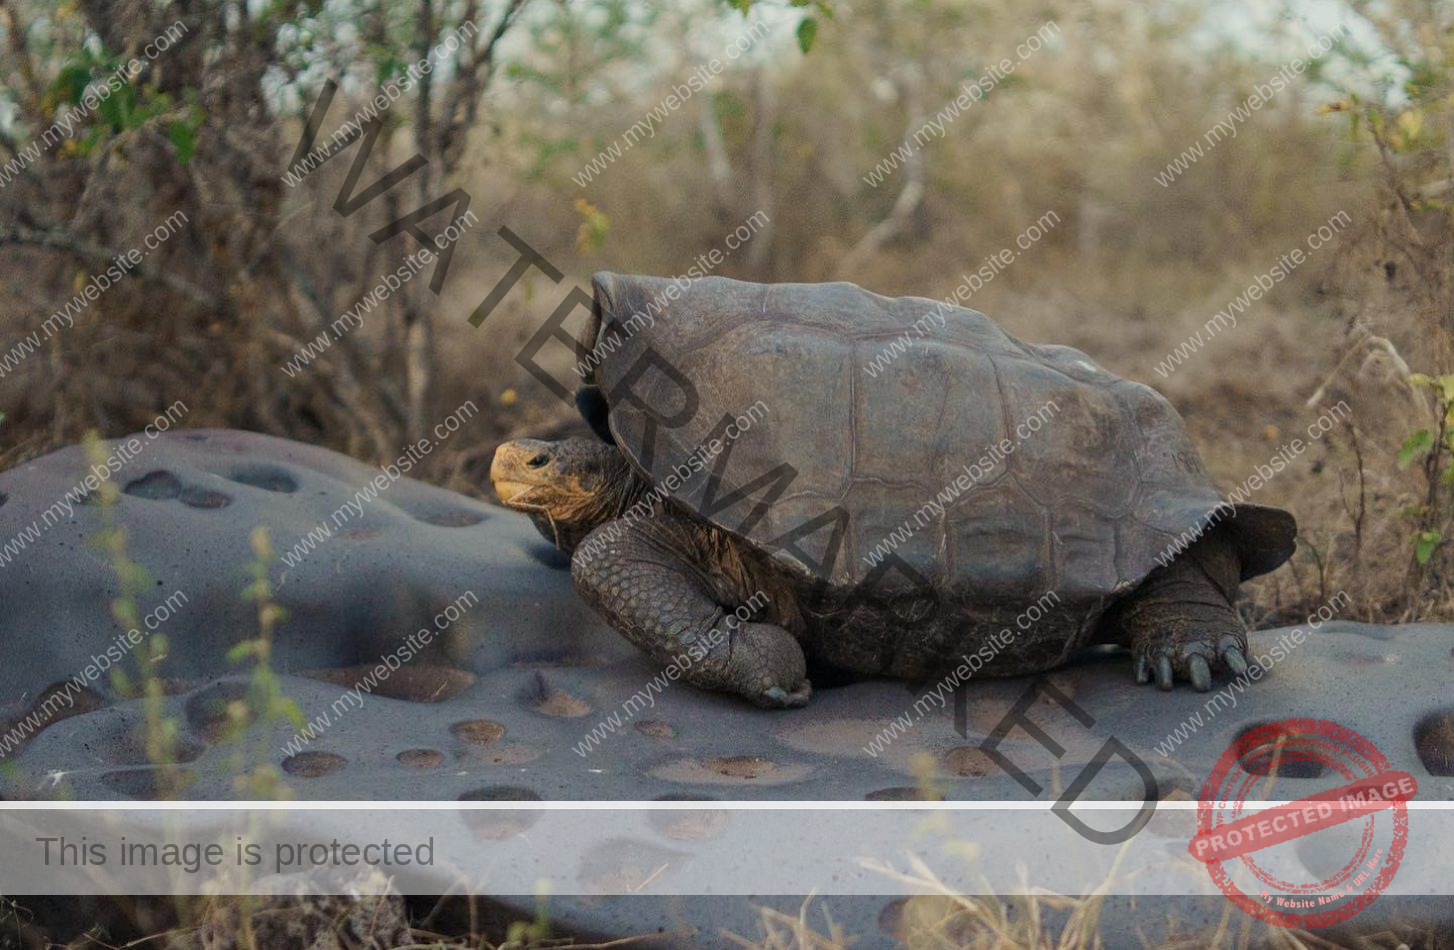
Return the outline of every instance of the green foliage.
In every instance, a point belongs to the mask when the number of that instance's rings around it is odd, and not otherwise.
[[[1398,455],[1398,463],[1400,467],[1406,467],[1412,460],[1421,459],[1432,449],[1434,443],[1432,435],[1427,429],[1421,429],[1416,432],[1404,443]]]
[[[817,35],[818,23],[814,17],[807,17],[799,23],[796,32],[797,39],[800,50],[805,54],[810,51]]]
[[[1418,564],[1426,565],[1443,539],[1442,533],[1437,528],[1418,532],[1415,537],[1415,558]]]
[[[831,0],[789,0],[789,6],[802,8],[811,7],[823,16],[828,18],[832,18],[834,10]],[[745,15],[749,13],[755,5],[762,5],[762,0],[726,0],[728,6]]]
[[[95,50],[83,45],[61,67],[47,89],[42,102],[45,115],[56,116],[62,108],[86,109],[87,88],[93,89],[94,119],[79,136],[66,142],[61,149],[62,155],[85,156],[91,154],[109,136],[137,128],[158,117],[167,117],[165,133],[176,148],[179,164],[188,165],[195,153],[197,132],[207,119],[194,90],[187,90],[187,106],[181,107],[167,94],[147,88],[139,89],[130,80],[125,66],[129,62],[106,51],[104,45]]]
[[[817,38],[819,29],[819,16],[830,19],[834,16],[834,9],[830,0],[789,0],[789,6],[796,8],[811,8],[817,15],[806,16],[798,23],[795,32],[798,47],[803,54],[809,53]],[[750,14],[754,5],[760,5],[758,0],[728,0],[728,5],[746,17]]]
[[[1428,564],[1445,540],[1441,522],[1454,501],[1449,497],[1454,483],[1454,373],[1435,377],[1420,373],[1410,375],[1410,383],[1417,388],[1429,389],[1435,397],[1435,418],[1433,427],[1419,429],[1405,441],[1398,454],[1398,462],[1401,468],[1417,462],[1426,479],[1427,490],[1424,502],[1416,511],[1417,520],[1413,535],[1415,562],[1421,567]]]
[[[181,725],[178,719],[165,715],[165,687],[158,671],[169,650],[166,636],[159,631],[146,634],[130,654],[137,672],[135,681],[119,663],[111,668],[111,686],[119,696],[142,696],[144,717],[142,738],[147,760],[156,768],[156,792],[163,798],[180,797],[189,783],[184,771],[177,768]],[[144,567],[129,557],[125,528],[118,521],[115,511],[120,492],[115,482],[102,481],[97,493],[102,527],[90,541],[108,557],[120,588],[111,603],[111,615],[122,631],[138,630],[143,626],[139,602],[139,593],[153,588],[155,583]],[[94,430],[86,435],[83,445],[88,464],[103,470],[107,467],[107,448]]]
[[[75,108],[83,108],[87,88],[98,79],[104,86],[106,78],[115,76],[125,61],[105,51],[104,45],[98,52],[83,46],[63,65],[47,90],[45,100],[46,110],[54,114],[62,104]],[[105,99],[98,97],[95,114],[115,132],[134,127],[149,115],[141,108],[138,91],[128,81],[115,89],[107,88]]]
[[[551,929],[548,908],[549,889],[547,881],[541,880],[537,890],[537,907],[535,920],[529,921],[515,921],[509,924],[505,942],[499,950],[523,950],[540,946],[550,940]]]
[[[240,797],[257,800],[281,800],[291,798],[291,790],[283,783],[280,769],[271,761],[270,748],[274,727],[285,722],[297,729],[303,728],[306,720],[296,702],[283,695],[280,678],[271,666],[271,650],[277,625],[287,620],[287,611],[274,601],[269,569],[274,554],[266,528],[258,527],[252,531],[250,542],[254,557],[245,567],[251,581],[243,589],[243,597],[257,604],[258,637],[237,642],[227,653],[228,662],[236,664],[253,661],[245,700],[230,703],[227,709],[228,736],[238,740],[234,784]],[[251,727],[257,727],[258,743],[251,751],[256,757],[256,763],[249,768],[248,749],[241,735]]]
[[[181,117],[168,122],[166,129],[167,136],[177,150],[178,162],[184,166],[189,164],[196,152],[197,133],[206,120],[206,114],[200,106],[193,102]]]

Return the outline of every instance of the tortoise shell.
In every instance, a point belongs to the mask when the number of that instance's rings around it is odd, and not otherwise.
[[[1019,604],[1054,589],[1068,606],[1101,605],[1130,590],[1214,522],[1226,523],[1240,549],[1243,579],[1277,568],[1294,550],[1295,521],[1279,508],[1223,502],[1173,406],[1149,386],[1117,378],[1075,348],[1023,343],[981,313],[915,297],[886,298],[849,283],[765,285],[715,277],[684,281],[599,272],[596,276],[585,380],[601,397],[582,401],[583,411],[663,496],[761,550],[790,572],[824,578],[836,589],[862,584],[889,554],[896,554],[938,590],[988,606]]]

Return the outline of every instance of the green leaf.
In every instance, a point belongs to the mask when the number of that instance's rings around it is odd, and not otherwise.
[[[250,640],[240,642],[231,647],[225,655],[227,662],[234,664],[239,663],[251,656],[255,654],[255,642]]]
[[[98,102],[96,112],[114,133],[126,129],[126,111],[120,96],[108,96],[105,100]]]
[[[90,80],[90,69],[88,64],[74,62],[63,67],[49,87],[48,94],[53,100],[68,103],[74,106],[80,103],[87,85]]]
[[[175,121],[169,124],[167,131],[168,138],[176,148],[179,163],[184,166],[188,165],[195,153],[196,147],[196,136],[194,128],[183,122]]]
[[[72,146],[77,154],[84,156],[92,154],[105,136],[104,126],[93,126],[82,136],[72,140]]]
[[[1397,458],[1397,463],[1400,468],[1405,467],[1412,461],[1426,454],[1433,447],[1433,437],[1429,430],[1423,429],[1414,433],[1403,445],[1399,451]]]
[[[407,65],[402,57],[398,56],[392,47],[371,46],[371,52],[377,57],[375,73],[375,82],[379,85],[393,80],[405,71]]]
[[[818,27],[818,21],[811,16],[801,21],[796,30],[796,36],[800,50],[805,54],[809,52],[816,38]]]
[[[1418,563],[1425,566],[1442,540],[1442,534],[1437,530],[1428,530],[1420,533],[1417,538],[1415,548],[1415,556]]]
[[[279,710],[284,717],[299,730],[303,729],[307,721],[301,709],[295,701],[291,699],[285,698],[279,701]]]

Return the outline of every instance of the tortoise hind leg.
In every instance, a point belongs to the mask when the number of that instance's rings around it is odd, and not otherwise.
[[[1110,622],[1118,625],[1133,653],[1137,683],[1147,683],[1154,674],[1159,689],[1170,690],[1176,678],[1190,681],[1199,692],[1210,690],[1213,669],[1227,668],[1236,676],[1246,672],[1247,632],[1232,603],[1240,578],[1240,564],[1234,548],[1224,531],[1217,529],[1207,533],[1172,563],[1151,573],[1137,590],[1115,608]]]

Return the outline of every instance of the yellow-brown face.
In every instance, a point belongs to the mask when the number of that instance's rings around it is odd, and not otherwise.
[[[557,522],[572,523],[587,519],[606,504],[621,487],[611,483],[622,475],[624,465],[616,448],[601,442],[578,437],[555,442],[527,439],[511,441],[498,446],[490,471],[491,481],[503,504],[515,510],[545,515]]]

